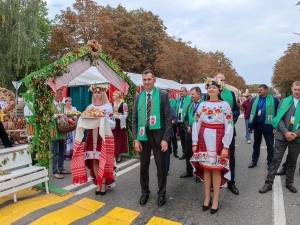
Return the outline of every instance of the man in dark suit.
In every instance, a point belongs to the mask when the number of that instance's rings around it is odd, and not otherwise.
[[[139,152],[140,158],[140,183],[142,191],[142,196],[140,199],[140,205],[146,205],[150,193],[149,186],[149,169],[151,150],[153,150],[155,161],[157,168],[158,185],[159,189],[158,193],[159,197],[158,202],[159,207],[166,203],[165,192],[166,194],[166,180],[167,174],[165,162],[166,152],[168,149],[168,141],[170,140],[172,129],[172,121],[170,105],[167,92],[159,91],[154,85],[156,81],[153,71],[147,70],[142,73],[143,85],[145,90],[135,96],[134,107],[132,118],[132,128],[134,143],[134,148],[136,152]]]
[[[278,109],[277,116],[273,119],[272,124],[276,130],[275,137],[275,154],[273,160],[270,165],[270,167],[265,183],[264,187],[259,190],[260,193],[265,193],[272,190],[272,185],[277,171],[279,167],[285,152],[288,146],[288,154],[286,172],[286,188],[293,193],[297,193],[297,189],[293,186],[294,176],[297,160],[300,150],[300,101],[299,103],[300,95],[300,81],[295,81],[292,86],[292,95],[288,97],[281,101]]]
[[[193,175],[193,168],[190,162],[190,160],[193,154],[192,147],[192,128],[193,124],[196,120],[197,119],[195,114],[202,100],[203,102],[201,89],[198,87],[193,87],[191,90],[191,96],[193,103],[191,103],[188,107],[187,111],[184,118],[184,123],[187,131],[185,134],[185,140],[186,160],[186,172],[181,175],[180,178],[192,177]],[[196,183],[200,181],[197,176],[196,179]]]
[[[267,146],[267,158],[268,170],[274,156],[274,128],[272,125],[272,120],[275,118],[277,109],[279,104],[278,99],[272,96],[268,92],[268,86],[264,84],[260,84],[258,88],[258,96],[252,99],[251,104],[251,110],[248,129],[249,133],[252,133],[252,130],[254,130],[254,141],[253,148],[252,161],[248,167],[248,168],[252,168],[256,166],[259,158],[260,152],[260,147],[262,140],[263,135]]]
[[[234,128],[234,134],[229,148],[230,150],[230,163],[231,179],[228,183],[228,188],[233,194],[238,195],[239,191],[235,185],[235,140],[236,132]],[[226,85],[225,88],[221,93],[221,96],[224,101],[228,102],[231,108],[233,116],[233,120],[235,124],[236,123],[240,114],[240,110],[237,104],[236,98],[234,93],[226,88]],[[214,77],[220,79],[223,84],[225,85],[226,83],[226,79],[224,75],[219,73]]]

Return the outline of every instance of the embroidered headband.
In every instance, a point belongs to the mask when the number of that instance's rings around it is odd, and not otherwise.
[[[95,84],[91,85],[91,86],[88,90],[88,91],[95,92],[105,91],[105,92],[109,90],[109,84],[107,83],[103,83],[99,84]]]
[[[223,85],[221,80],[217,78],[212,78],[208,77],[204,79],[205,87],[207,90],[209,86],[212,85],[216,85],[219,89],[220,91],[224,90],[225,86]]]

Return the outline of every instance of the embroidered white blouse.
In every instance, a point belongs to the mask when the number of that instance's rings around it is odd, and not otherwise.
[[[223,138],[222,137],[222,141],[224,148],[229,148],[229,147],[231,143],[234,131],[232,116],[232,112],[230,106],[227,102],[223,101],[214,102],[212,101],[206,101],[201,103],[197,110],[196,115],[199,119],[194,122],[192,129],[192,137],[193,145],[197,145],[198,141],[199,134],[201,126],[202,123],[213,124],[224,124],[225,126],[225,134]],[[205,137],[207,135],[204,135],[204,139]]]
[[[112,112],[113,112],[112,106],[109,104],[104,104],[100,106],[97,106],[93,104],[90,104],[87,108],[87,109],[91,108],[95,108],[104,110],[106,113],[106,117],[110,124],[111,129],[114,129],[116,125],[116,122],[112,119],[109,118],[109,114]]]

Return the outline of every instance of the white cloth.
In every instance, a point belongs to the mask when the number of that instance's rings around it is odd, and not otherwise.
[[[123,115],[116,115],[115,117],[118,119],[120,119],[120,127],[121,129],[126,128],[126,121],[128,114],[128,106],[124,101],[123,104]],[[120,108],[119,107],[122,102],[121,101],[118,105],[115,101],[114,104],[114,109],[115,107],[114,111],[116,111]]]
[[[200,113],[200,119],[193,124],[192,131],[192,137],[193,145],[197,145],[200,128],[202,123],[213,124],[225,124],[225,132],[224,136],[222,140],[223,146],[228,149],[232,140],[234,130],[233,126],[230,122],[230,120],[226,119],[226,116],[231,115],[231,121],[232,119],[232,112],[230,106],[227,102],[223,101],[215,102],[205,101],[200,104],[196,113]],[[204,133],[205,145],[210,146],[209,142],[216,140],[216,134],[214,129],[208,129],[205,129]],[[210,112],[214,112],[211,115]]]
[[[299,99],[294,98],[294,104],[295,108],[296,108],[299,101]]]

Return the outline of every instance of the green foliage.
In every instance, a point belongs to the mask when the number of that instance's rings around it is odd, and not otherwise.
[[[47,14],[46,3],[45,1],[37,0],[21,1],[23,0],[11,0],[9,1],[0,1],[0,72],[1,78],[0,85],[9,89],[14,90],[11,81],[16,80],[18,81],[31,72],[40,69],[48,59],[47,55],[45,53],[45,45],[47,41],[49,28],[50,30],[51,21],[46,18]],[[24,91],[25,87],[21,86],[20,91]]]

